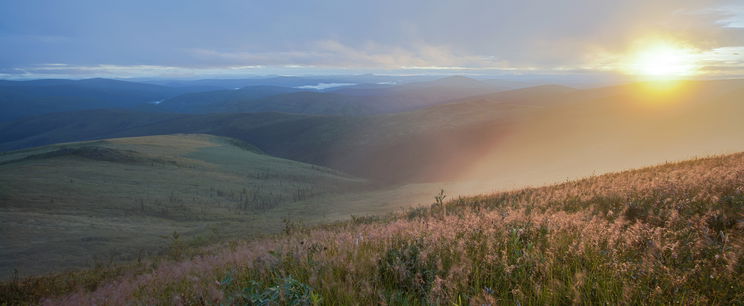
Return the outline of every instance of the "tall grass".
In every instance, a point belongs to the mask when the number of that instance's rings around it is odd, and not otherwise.
[[[166,262],[141,273],[121,276],[90,289],[82,288],[75,292],[43,299],[43,304],[214,304],[221,303],[378,304],[677,304],[735,304],[744,302],[744,154],[735,154],[606,175],[540,188],[530,188],[497,194],[455,199],[449,202],[390,216],[365,218],[320,227],[295,229],[281,236],[239,243],[189,260]]]

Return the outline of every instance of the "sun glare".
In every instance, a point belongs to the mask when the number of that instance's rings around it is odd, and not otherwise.
[[[639,46],[629,57],[626,69],[630,74],[653,80],[670,80],[677,79],[693,75],[697,73],[698,66],[694,50],[683,45],[665,41],[657,41]]]

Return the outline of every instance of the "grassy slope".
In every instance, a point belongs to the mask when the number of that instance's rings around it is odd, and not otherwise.
[[[360,219],[328,226],[297,230],[287,235],[251,241],[221,249],[212,249],[209,256],[198,256],[186,261],[159,264],[155,269],[131,268],[130,273],[107,286],[95,285],[107,277],[91,272],[7,283],[1,292],[6,299],[27,300],[70,291],[69,285],[61,285],[59,279],[72,279],[74,283],[88,283],[88,289],[70,295],[55,297],[50,301],[64,304],[199,303],[224,303],[274,301],[321,301],[333,304],[423,303],[562,304],[574,303],[595,304],[731,304],[744,300],[744,188],[744,152],[732,155],[701,159],[606,175],[540,188],[532,188],[454,200],[441,207],[423,208],[384,217]]]
[[[130,260],[167,249],[169,238],[163,237],[177,231],[184,241],[225,238],[281,231],[281,218],[294,215],[298,211],[310,211],[303,220],[311,223],[329,212],[322,207],[312,210],[307,208],[307,201],[362,188],[365,182],[325,168],[282,159],[263,154],[254,147],[225,138],[205,135],[174,135],[113,139],[89,142],[64,144],[3,153],[0,157],[0,217],[2,228],[0,255],[0,273],[5,278],[17,267],[23,276],[121,259]]]

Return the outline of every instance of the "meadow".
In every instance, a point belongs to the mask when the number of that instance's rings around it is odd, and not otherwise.
[[[287,222],[282,233],[267,238],[241,240],[188,253],[180,259],[145,260],[139,263],[51,276],[13,280],[2,285],[0,299],[12,304],[35,302],[52,305],[109,304],[344,304],[519,304],[737,304],[744,301],[744,152],[591,177],[550,186],[448,200],[444,192],[437,195],[433,205],[393,214],[354,218],[348,221],[307,227]]]
[[[252,146],[232,139],[205,135],[166,135],[160,136],[110,139],[78,143],[69,143],[0,153],[0,232],[4,233],[0,239],[0,278],[9,279],[15,269],[21,277],[138,259],[165,254],[172,235],[177,234],[184,243],[193,246],[203,245],[224,239],[234,239],[281,231],[283,218],[293,218],[298,212],[305,212],[303,220],[310,222],[321,220],[329,211],[321,207],[309,211],[304,202],[350,191],[358,191],[367,189],[365,180],[345,175],[330,169],[269,156]]]
[[[105,139],[84,142],[66,143],[0,153],[0,246],[0,279],[6,280],[15,276],[24,277],[140,260],[154,256],[167,256],[173,235],[178,235],[180,243],[193,248],[228,240],[243,239],[281,232],[286,219],[306,225],[321,224],[346,219],[351,215],[378,215],[428,202],[431,194],[443,187],[465,193],[467,189],[455,184],[433,183],[386,185],[351,176],[332,169],[270,156],[253,146],[235,139],[201,134],[167,135]]]

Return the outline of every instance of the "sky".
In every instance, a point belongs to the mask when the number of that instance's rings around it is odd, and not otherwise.
[[[700,76],[715,78],[744,76],[744,0],[627,0],[619,1],[591,0],[535,1],[461,0],[457,1],[435,0],[358,0],[186,1],[129,0],[125,1],[41,0],[0,0],[0,78],[11,79],[55,77],[107,77],[130,78],[144,77],[191,78],[217,76],[339,74],[369,73],[399,75],[412,74],[515,75],[534,74],[622,74],[621,62],[643,41],[658,40],[672,41],[694,56]]]

